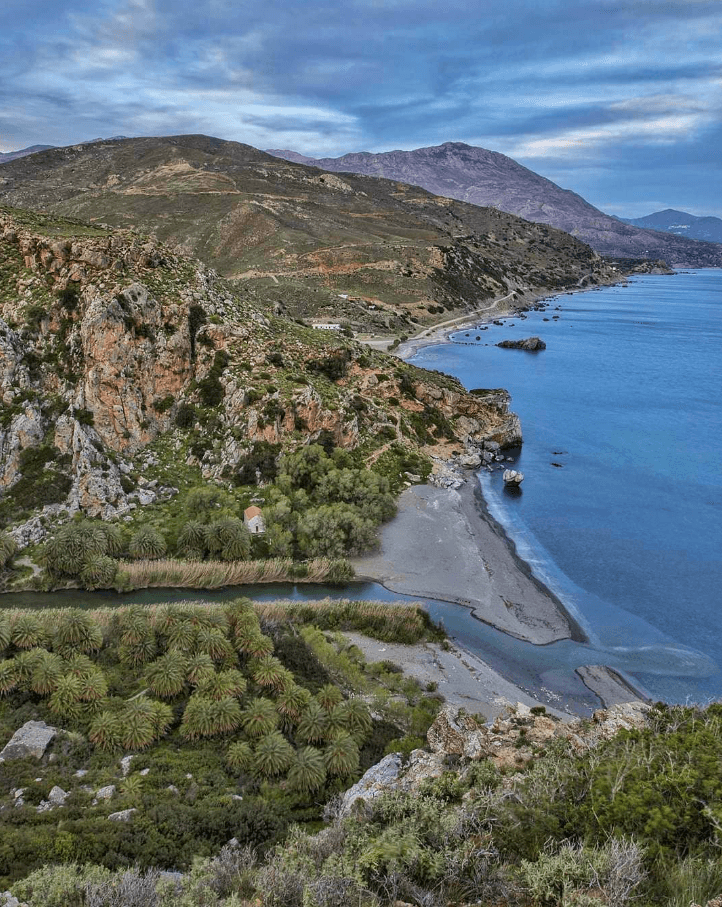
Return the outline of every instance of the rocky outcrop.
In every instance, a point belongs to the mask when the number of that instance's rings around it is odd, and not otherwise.
[[[487,392],[466,393],[419,382],[414,385],[415,398],[422,404],[438,408],[445,417],[456,419],[456,427],[460,437],[472,446],[481,447],[486,441],[495,442],[502,448],[516,447],[522,444],[521,425],[517,415],[509,410],[510,396],[506,391],[499,389]]]
[[[57,733],[57,729],[41,721],[29,721],[16,731],[0,753],[0,761],[7,761],[32,756],[39,759],[44,755],[47,748]]]
[[[509,349],[518,349],[528,351],[538,351],[546,349],[546,343],[537,336],[518,340],[505,340],[496,344],[497,347]]]
[[[512,488],[518,488],[524,480],[524,474],[516,470],[508,469],[503,472],[502,478],[505,486]]]
[[[413,751],[405,763],[400,754],[390,754],[370,769],[342,798],[341,813],[346,814],[385,793],[400,790],[415,790],[422,782],[438,777],[451,767],[463,771],[464,766],[482,759],[490,759],[498,769],[516,769],[535,758],[534,754],[554,740],[566,740],[574,752],[581,752],[611,738],[622,729],[628,730],[646,727],[648,705],[638,700],[597,710],[590,720],[576,719],[566,722],[545,714],[543,709],[533,711],[524,704],[509,705],[491,724],[484,724],[462,710],[450,705],[442,709],[426,734],[429,751],[419,749]]]

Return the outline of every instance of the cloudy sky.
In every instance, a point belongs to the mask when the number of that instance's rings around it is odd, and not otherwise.
[[[55,0],[2,0],[0,7],[0,152],[37,144],[66,145],[98,137],[204,133],[267,148],[289,148],[314,156],[336,156],[350,151],[408,149],[459,140],[505,153],[611,213],[637,217],[668,206],[722,217],[722,0],[284,0]]]

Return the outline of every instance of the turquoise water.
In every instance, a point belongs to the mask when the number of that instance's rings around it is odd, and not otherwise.
[[[448,343],[422,349],[413,362],[458,376],[467,387],[507,387],[522,422],[525,443],[515,465],[526,474],[522,492],[513,496],[503,490],[500,471],[480,478],[492,513],[505,527],[537,574],[559,593],[589,633],[592,648],[631,673],[655,696],[672,701],[704,701],[722,696],[722,591],[722,424],[719,401],[722,378],[722,271],[709,270],[636,278],[627,285],[555,298],[545,311],[507,319],[503,326],[458,331]],[[495,348],[499,339],[541,336],[548,348],[538,353]]]

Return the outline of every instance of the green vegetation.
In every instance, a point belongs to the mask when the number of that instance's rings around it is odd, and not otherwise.
[[[399,676],[366,664],[340,637],[328,637],[304,623],[304,614],[274,602],[255,609],[247,599],[223,605],[132,606],[88,612],[75,609],[0,614],[0,739],[4,741],[27,719],[42,719],[63,729],[40,765],[33,757],[0,764],[0,802],[14,802],[12,792],[23,787],[21,808],[0,810],[0,885],[48,862],[63,864],[59,878],[78,878],[78,864],[97,864],[95,878],[109,878],[102,870],[189,868],[195,859],[216,854],[231,837],[262,852],[284,834],[290,822],[318,822],[324,804],[381,756],[389,742],[417,722],[419,703],[424,701],[427,728],[439,704],[412,683],[400,684]],[[415,610],[348,602],[340,609],[323,602],[311,607],[310,614],[352,627],[363,626],[372,613],[379,621],[385,607],[400,636],[426,632]],[[56,784],[71,794],[63,807],[37,813],[35,809]],[[108,821],[108,814],[130,808],[137,810],[128,823]],[[42,870],[23,889],[47,894]],[[135,753],[129,776],[121,774],[119,760],[123,753]],[[117,788],[107,801],[94,792],[110,784]],[[409,626],[404,628],[401,611],[409,612]],[[354,687],[347,682],[358,675],[363,683]]]

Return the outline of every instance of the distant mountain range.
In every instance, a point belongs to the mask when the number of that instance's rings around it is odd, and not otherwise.
[[[55,147],[51,145],[34,145],[23,149],[11,152],[4,153],[0,153],[0,164],[20,158]]]
[[[4,153],[0,153],[0,164],[4,163],[30,155],[57,147],[52,145],[39,145],[30,146],[26,148],[11,152]],[[125,136],[114,136],[107,139],[101,138],[96,138],[87,142],[90,143],[118,140],[128,138]]]
[[[401,181],[422,187],[436,194],[484,206],[491,206],[533,222],[545,223],[563,230],[584,241],[601,254],[620,257],[663,259],[673,267],[722,267],[722,250],[715,245],[693,241],[686,234],[664,233],[645,227],[635,226],[603,213],[574,192],[564,189],[506,156],[483,148],[450,142],[439,146],[374,154],[364,152],[348,154],[338,158],[310,158],[288,150],[269,149],[269,154],[299,163],[315,166],[327,171],[359,173]]]
[[[666,209],[641,218],[631,219],[627,218],[621,219],[626,223],[637,227],[670,233],[691,239],[709,242],[722,243],[722,219],[712,216],[700,217],[673,209]]]

